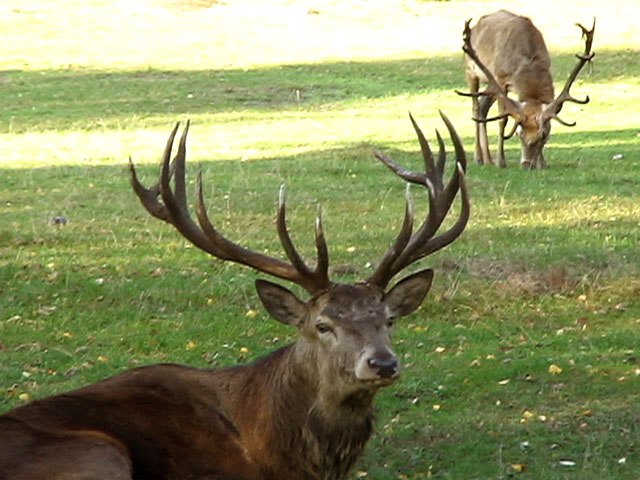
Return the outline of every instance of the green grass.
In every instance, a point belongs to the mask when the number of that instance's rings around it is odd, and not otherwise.
[[[125,160],[132,154],[146,183],[152,182],[167,134],[176,120],[193,119],[188,153],[190,186],[201,168],[211,215],[227,236],[254,249],[281,255],[273,222],[279,185],[287,185],[290,231],[306,257],[313,255],[313,221],[319,202],[323,207],[332,265],[353,275],[333,275],[344,281],[364,277],[394,237],[402,218],[405,186],[371,156],[379,148],[411,168],[420,168],[417,143],[406,114],[410,109],[432,141],[435,127],[444,132],[437,109],[449,114],[470,151],[473,143],[468,101],[452,93],[464,86],[458,46],[419,56],[412,40],[401,35],[412,10],[435,8],[445,25],[457,23],[461,2],[405,3],[397,9],[388,6],[385,25],[399,24],[396,49],[349,58],[352,36],[345,36],[345,55],[326,59],[321,48],[283,51],[265,44],[264,56],[256,61],[246,43],[213,41],[206,58],[238,56],[237,65],[200,64],[188,48],[181,66],[171,51],[153,50],[146,62],[134,63],[124,42],[83,65],[43,57],[36,40],[22,44],[25,62],[16,61],[7,42],[1,73],[0,154],[0,412],[39,397],[81,386],[138,365],[164,361],[215,367],[248,361],[294,339],[295,332],[267,318],[253,289],[254,272],[215,260],[190,246],[168,227],[148,217],[130,190]],[[565,107],[562,116],[579,124],[573,129],[555,125],[546,153],[549,170],[528,172],[517,168],[518,141],[509,141],[507,170],[469,165],[468,179],[473,205],[472,218],[464,235],[448,248],[421,263],[437,270],[434,287],[423,307],[397,327],[396,344],[406,369],[401,381],[379,395],[377,432],[353,476],[384,480],[408,478],[636,479],[640,466],[640,350],[640,246],[640,129],[640,66],[635,38],[605,36],[612,19],[599,17],[594,70],[575,83],[575,96],[591,95],[590,105]],[[558,87],[573,65],[572,49],[551,43]],[[367,30],[374,11],[366,9],[360,23],[323,5],[317,21],[329,14]],[[210,31],[198,23],[182,41],[201,47]],[[419,217],[426,214],[425,194],[413,187]],[[199,13],[192,8],[176,13],[178,23]],[[63,21],[50,12],[38,29]],[[28,22],[6,34],[15,35],[38,26]],[[69,220],[65,227],[50,224],[55,215]],[[631,18],[617,18],[621,33]]]

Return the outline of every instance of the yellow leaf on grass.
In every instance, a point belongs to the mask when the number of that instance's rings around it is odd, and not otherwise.
[[[526,465],[524,464],[514,463],[516,464],[511,464],[511,468],[516,472],[521,473],[525,471],[526,469]]]
[[[563,369],[560,367],[554,364],[551,364],[548,369],[548,372],[553,375],[557,375],[562,373]]]

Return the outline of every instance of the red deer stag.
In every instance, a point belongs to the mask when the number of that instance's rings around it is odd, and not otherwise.
[[[463,146],[451,123],[442,115],[455,147],[457,164],[447,184],[443,182],[446,152],[439,134],[439,159],[434,160],[425,138],[412,117],[426,165],[426,173],[408,171],[381,153],[375,155],[402,179],[427,188],[430,209],[422,225],[414,232],[412,204],[409,195],[400,233],[371,275],[362,282],[351,284],[334,283],[328,276],[328,252],[320,216],[316,220],[315,240],[318,258],[314,269],[307,265],[293,244],[286,226],[284,196],[281,190],[277,216],[277,232],[289,262],[247,249],[225,238],[211,222],[205,209],[200,176],[197,183],[197,223],[191,217],[186,202],[185,171],[187,124],[172,162],[170,158],[178,124],[167,141],[158,183],[148,189],[141,184],[131,163],[132,188],[151,215],[171,224],[194,245],[217,258],[243,264],[264,273],[302,286],[312,297],[304,303],[282,286],[263,280],[255,281],[258,294],[267,311],[277,320],[299,329],[296,342],[248,365],[209,370],[169,364],[137,368],[95,384],[18,407],[0,417],[0,480],[194,479],[223,480],[344,480],[372,433],[374,395],[383,387],[394,383],[401,369],[390,339],[394,320],[413,312],[423,301],[432,283],[433,271],[428,268],[412,274],[387,289],[392,278],[406,267],[454,241],[466,227],[470,209],[464,174],[467,165]],[[461,205],[459,218],[441,234],[437,234],[459,191]]]
[[[500,167],[507,167],[504,152],[504,140],[510,138],[517,131],[521,141],[521,166],[532,169],[546,167],[543,149],[550,135],[551,120],[555,120],[566,126],[575,126],[557,117],[566,101],[582,104],[589,103],[589,96],[580,101],[570,95],[569,90],[584,65],[592,60],[594,55],[591,51],[595,26],[595,18],[591,31],[580,25],[585,42],[584,53],[576,55],[579,60],[568,78],[560,94],[554,98],[553,80],[550,71],[550,58],[542,35],[528,18],[516,15],[504,10],[481,17],[473,28],[469,28],[470,20],[466,22],[463,36],[464,44],[466,77],[471,93],[456,92],[472,98],[472,114],[476,124],[475,158],[479,164],[493,164],[488,143],[486,122],[500,120],[498,141],[497,162]],[[496,117],[488,118],[489,109],[497,99],[500,112]],[[509,117],[513,118],[514,126],[510,133],[505,136],[506,125]],[[486,82],[489,86],[483,91],[479,91],[480,82]],[[518,101],[507,96],[510,90],[518,95]]]

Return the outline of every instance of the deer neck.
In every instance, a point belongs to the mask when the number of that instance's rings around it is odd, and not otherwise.
[[[302,339],[291,346],[290,359],[287,364],[288,372],[284,377],[288,379],[288,385],[282,390],[285,395],[288,386],[293,394],[304,391],[308,408],[318,416],[326,420],[328,424],[336,423],[344,429],[344,422],[358,421],[363,417],[368,417],[373,409],[373,401],[376,391],[359,386],[355,386],[345,378],[345,374],[337,363],[326,358],[326,353],[320,353]]]
[[[255,368],[255,374],[249,377],[250,384],[245,385],[245,390],[264,389],[263,394],[254,396],[262,400],[260,404],[249,406],[251,395],[246,395],[247,403],[239,413],[244,420],[240,420],[250,452],[249,456],[257,463],[266,465],[266,471],[279,465],[291,464],[294,458],[298,464],[288,472],[273,471],[273,478],[301,478],[323,480],[339,480],[345,478],[349,470],[359,457],[373,430],[373,400],[375,393],[368,390],[346,389],[341,388],[339,379],[333,378],[330,386],[318,374],[318,359],[312,350],[300,341],[276,352],[248,368]],[[257,414],[249,416],[247,409],[254,410]],[[277,458],[286,458],[288,462],[278,462]]]

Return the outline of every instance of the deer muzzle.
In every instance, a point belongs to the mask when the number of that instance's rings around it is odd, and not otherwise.
[[[400,363],[395,353],[388,348],[378,349],[365,350],[358,363],[356,369],[356,376],[358,380],[365,381],[392,381],[398,378],[400,374]]]

